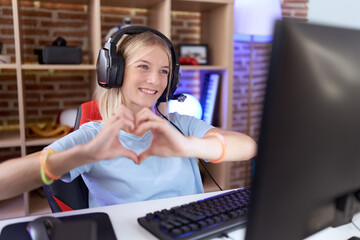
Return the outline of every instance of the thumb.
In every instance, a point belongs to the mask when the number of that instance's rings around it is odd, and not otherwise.
[[[121,151],[121,156],[126,157],[132,160],[134,160],[132,161],[136,164],[140,164],[138,162],[138,158],[137,154],[134,151],[124,148]]]
[[[138,164],[140,164],[146,159],[152,155],[152,153],[150,149],[146,150],[139,155],[138,158]]]

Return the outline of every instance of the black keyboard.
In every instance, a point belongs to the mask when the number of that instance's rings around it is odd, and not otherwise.
[[[247,219],[248,206],[250,202],[250,198],[251,188],[246,188],[235,190],[208,198],[168,209],[157,211],[153,213],[149,213],[144,217],[138,218],[139,224],[160,239],[168,240],[173,239],[177,239],[181,240],[186,239],[207,239],[210,237],[218,237],[222,234],[240,227],[245,226]]]

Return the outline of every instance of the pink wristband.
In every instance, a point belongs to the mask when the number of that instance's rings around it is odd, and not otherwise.
[[[220,140],[222,148],[222,155],[216,160],[210,160],[211,163],[220,163],[225,159],[227,147],[226,138],[225,140],[224,136],[219,133],[215,133],[217,132],[213,133],[209,133],[205,135],[208,136],[214,136],[218,138]]]

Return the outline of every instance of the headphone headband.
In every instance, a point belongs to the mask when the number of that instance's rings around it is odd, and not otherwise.
[[[127,26],[114,33],[109,40],[105,43],[104,48],[100,50],[99,55],[97,61],[97,75],[98,83],[101,87],[108,88],[118,88],[122,86],[123,82],[125,66],[125,62],[123,56],[119,53],[116,52],[116,45],[119,41],[124,35],[131,35],[138,34],[146,32],[151,32],[158,36],[165,41],[171,53],[171,57],[172,65],[171,73],[169,73],[167,85],[163,93],[158,100],[158,102],[166,102],[168,89],[170,87],[169,95],[168,98],[170,99],[174,98],[174,93],[179,83],[179,65],[178,58],[176,50],[171,42],[165,35],[158,31],[149,27],[143,26]]]

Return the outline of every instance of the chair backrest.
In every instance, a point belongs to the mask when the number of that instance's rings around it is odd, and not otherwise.
[[[60,212],[88,208],[88,190],[81,176],[79,176],[70,183],[66,183],[60,180],[55,181],[50,185],[44,185],[43,188],[48,201],[52,212]],[[74,128],[75,131],[83,124],[90,121],[102,119],[98,107],[98,101],[90,101],[80,105],[77,112]]]

